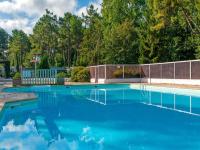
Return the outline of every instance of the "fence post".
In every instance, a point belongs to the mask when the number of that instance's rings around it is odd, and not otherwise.
[[[122,66],[123,70],[123,80],[125,78],[124,71],[124,65]]]
[[[107,76],[107,69],[105,64],[104,66],[105,70],[104,75],[105,81],[103,82],[106,82]]]
[[[159,64],[161,65],[160,68],[160,73],[161,79],[163,79],[162,70],[162,65],[164,64]]]
[[[98,83],[99,81],[99,65],[98,67]]]
[[[149,63],[149,81],[151,85],[151,65]]]
[[[175,77],[176,73],[176,66],[174,61],[174,79],[176,79],[176,75]]]
[[[95,84],[97,81],[97,73],[96,75],[97,66],[95,66]]]
[[[191,71],[192,69],[191,61],[189,62],[190,64],[190,81],[192,77]]]

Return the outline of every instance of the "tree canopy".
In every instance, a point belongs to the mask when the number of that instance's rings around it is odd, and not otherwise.
[[[10,38],[7,32],[0,28],[0,57],[5,57],[5,50],[10,49],[8,54],[12,65],[19,69],[20,66],[27,67],[33,67],[31,61],[36,53],[40,54],[42,58],[39,66],[43,66],[48,63],[47,67],[57,66],[59,67],[84,66],[102,64],[122,64],[143,63],[147,63],[196,59],[200,58],[200,0],[135,0],[103,0],[101,13],[92,5],[87,8],[87,13],[79,17],[69,12],[64,13],[63,17],[59,17],[48,10],[37,22],[33,28],[33,32],[29,35],[25,34],[22,30],[13,30]]]

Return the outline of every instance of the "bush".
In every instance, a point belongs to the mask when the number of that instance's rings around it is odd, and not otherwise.
[[[71,81],[76,82],[89,82],[90,80],[90,73],[88,68],[82,67],[74,67],[71,72]]]
[[[14,80],[21,79],[21,75],[18,71],[17,74],[16,72],[13,78]]]
[[[119,69],[113,72],[113,76],[116,78],[123,78],[123,70],[121,69]]]
[[[64,72],[60,72],[55,76],[58,78],[66,78],[67,76],[68,75]]]
[[[138,70],[125,69],[124,72],[124,77],[127,78],[139,78],[140,76],[140,72],[136,71]],[[123,78],[123,70],[121,69],[119,69],[117,70],[113,73],[113,75],[116,79],[117,78]]]

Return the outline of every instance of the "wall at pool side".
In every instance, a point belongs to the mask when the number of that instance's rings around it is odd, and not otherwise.
[[[150,78],[152,79],[148,78],[135,78],[119,79],[105,79],[101,78],[97,79],[97,80],[96,82],[95,78],[91,78],[90,82],[93,83],[103,84],[110,83],[147,83],[152,84],[150,83],[155,84],[172,84],[189,85],[200,85],[200,80],[198,79],[164,79]]]

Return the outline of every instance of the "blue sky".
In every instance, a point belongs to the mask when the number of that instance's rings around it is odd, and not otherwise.
[[[27,33],[31,33],[33,27],[37,21],[39,17],[41,17],[43,13],[44,15],[45,9],[48,9],[52,11],[59,16],[62,16],[66,11],[71,12],[76,15],[81,16],[82,13],[86,13],[86,8],[91,4],[93,4],[99,11],[101,10],[101,6],[100,5],[102,2],[102,0],[0,0],[0,27],[5,29],[7,32],[11,33],[12,30],[16,28],[18,29],[22,29]]]

